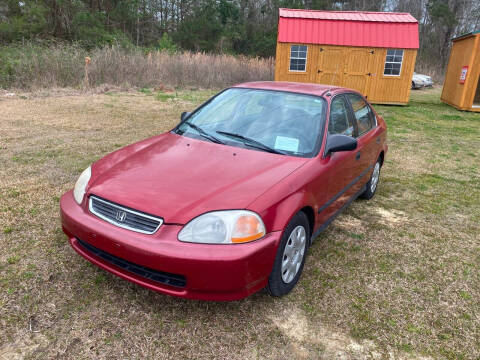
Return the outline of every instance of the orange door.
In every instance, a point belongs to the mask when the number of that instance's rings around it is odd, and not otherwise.
[[[337,47],[320,47],[319,52],[320,50],[319,56],[317,73],[316,80],[317,83],[330,85],[343,86],[344,71],[345,61],[345,48]]]
[[[343,86],[352,89],[359,91],[363,95],[368,97],[369,91],[370,80],[373,75],[374,57],[375,49],[361,48],[351,48],[346,51],[344,78]]]

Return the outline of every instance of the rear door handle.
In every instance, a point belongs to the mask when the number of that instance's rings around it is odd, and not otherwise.
[[[361,152],[360,151],[356,153],[356,155],[355,159],[358,160],[361,158]]]
[[[379,137],[377,137],[376,142],[378,144],[380,144],[381,140],[381,138]]]

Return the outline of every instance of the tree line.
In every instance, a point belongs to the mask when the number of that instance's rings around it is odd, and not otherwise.
[[[91,48],[112,44],[124,46],[136,46],[172,50],[181,49],[185,50],[249,55],[263,57],[274,56],[277,32],[278,12],[279,7],[330,10],[392,11],[409,12],[419,21],[420,35],[419,61],[441,69],[445,66],[452,37],[474,30],[480,26],[480,2],[476,0],[196,0],[0,0],[0,42],[4,44],[28,41],[64,41],[75,42],[86,48]]]

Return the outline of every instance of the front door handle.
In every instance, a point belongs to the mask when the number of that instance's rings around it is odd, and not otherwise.
[[[358,160],[361,158],[361,152],[359,152],[361,151],[357,152],[355,159]]]

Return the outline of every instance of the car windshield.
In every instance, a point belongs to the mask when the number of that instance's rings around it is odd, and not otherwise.
[[[308,95],[279,91],[239,88],[231,88],[219,94],[196,111],[177,127],[176,133],[191,137],[264,151],[297,156],[313,156],[317,153],[325,116],[325,100],[319,97]]]

